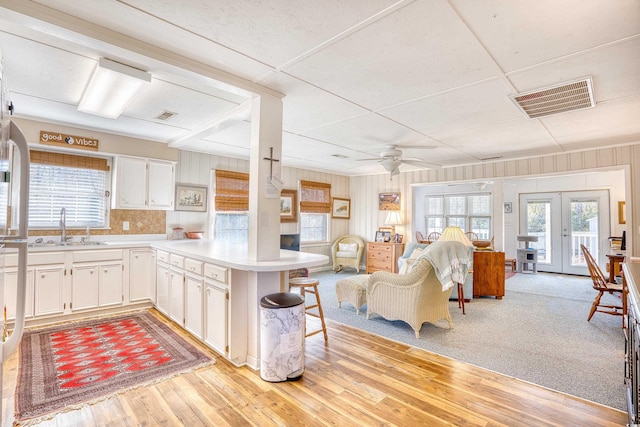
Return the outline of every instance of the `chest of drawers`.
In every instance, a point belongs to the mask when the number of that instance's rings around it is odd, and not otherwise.
[[[367,242],[366,267],[366,273],[369,274],[380,270],[394,273],[398,272],[397,260],[402,255],[404,247],[404,243]]]

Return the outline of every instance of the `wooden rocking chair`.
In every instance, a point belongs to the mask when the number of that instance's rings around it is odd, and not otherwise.
[[[622,316],[627,313],[626,295],[622,284],[610,283],[590,253],[585,246],[581,244],[581,248],[588,266],[589,272],[593,282],[593,287],[598,293],[594,301],[589,315],[587,320],[589,321],[596,312]],[[621,293],[622,305],[611,305],[601,304],[600,301],[605,291],[611,294],[616,293]],[[624,318],[623,320],[623,328],[624,326]]]

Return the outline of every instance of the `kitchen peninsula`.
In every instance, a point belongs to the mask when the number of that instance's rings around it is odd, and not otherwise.
[[[328,261],[328,256],[294,251],[281,250],[279,259],[259,261],[249,259],[247,245],[215,242],[210,240],[181,240],[177,241],[152,241],[151,246],[157,251],[157,280],[156,307],[179,324],[184,320],[185,329],[215,349],[237,366],[247,365],[258,370],[260,363],[260,323],[259,302],[262,297],[269,294],[288,290],[288,270],[325,265]]]

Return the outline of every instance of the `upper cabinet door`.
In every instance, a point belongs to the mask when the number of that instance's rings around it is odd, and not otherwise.
[[[124,209],[147,209],[147,160],[142,158],[118,157],[116,161],[117,172],[115,190],[115,208]]]
[[[142,158],[119,156],[116,161],[116,169],[114,191],[113,207],[117,209],[138,209],[171,210],[174,206],[174,171],[175,167],[174,162]]]
[[[149,160],[148,165],[148,205],[149,209],[173,209],[174,205],[174,163],[154,160]]]

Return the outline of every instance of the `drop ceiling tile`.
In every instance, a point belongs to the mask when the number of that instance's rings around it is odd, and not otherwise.
[[[510,74],[508,78],[516,87],[519,92],[525,92],[591,76],[593,80],[594,93],[596,103],[632,95],[640,94],[640,36],[619,43],[613,44],[603,48],[584,52],[562,59]]]
[[[590,134],[596,139],[602,141],[605,136],[612,137],[618,133],[620,129],[627,129],[621,135],[633,135],[640,131],[640,94],[621,99],[598,104],[593,108],[546,117],[540,120],[555,138],[561,138],[565,141],[585,141]]]
[[[344,99],[311,85],[305,83],[295,78],[282,73],[278,73],[259,83],[286,95],[283,99],[283,129],[290,132],[297,133],[329,123],[342,120],[367,113],[368,111]]]
[[[216,43],[272,67],[276,67],[300,55],[366,19],[393,5],[397,1],[391,0],[324,0],[320,2],[312,0],[300,0],[294,3],[263,0],[212,1],[208,0],[183,0],[177,8],[175,2],[151,0],[128,0],[128,4],[160,19],[173,22],[177,25]],[[197,14],[186,12],[196,10]]]
[[[524,1],[515,2],[499,0],[477,1],[451,0],[452,5],[505,72],[509,72],[639,34],[640,30],[640,2],[633,0],[619,0],[612,4],[610,0],[567,0],[560,2],[554,0]]]
[[[462,23],[445,4],[437,1],[422,1],[411,3],[399,10],[291,66],[285,67],[283,71],[340,95],[369,109],[378,109],[424,96],[431,93],[455,87],[495,76],[496,70],[493,62]]]
[[[405,141],[413,140],[424,136],[390,120],[373,113],[364,115],[334,123],[328,124],[319,128],[309,130],[302,133],[302,135],[311,138],[334,143],[335,145],[347,147],[357,150],[380,151],[385,145],[401,143]]]
[[[426,134],[446,132],[491,123],[513,119],[523,118],[523,114],[509,98],[510,91],[506,88],[502,80],[494,79],[427,97],[400,105],[380,110],[379,113],[407,126]]]
[[[494,124],[432,135],[433,138],[451,147],[473,156],[480,160],[498,155],[504,152],[514,154],[520,151],[535,150],[545,146],[554,144],[553,139],[541,124],[537,120],[521,119]]]

